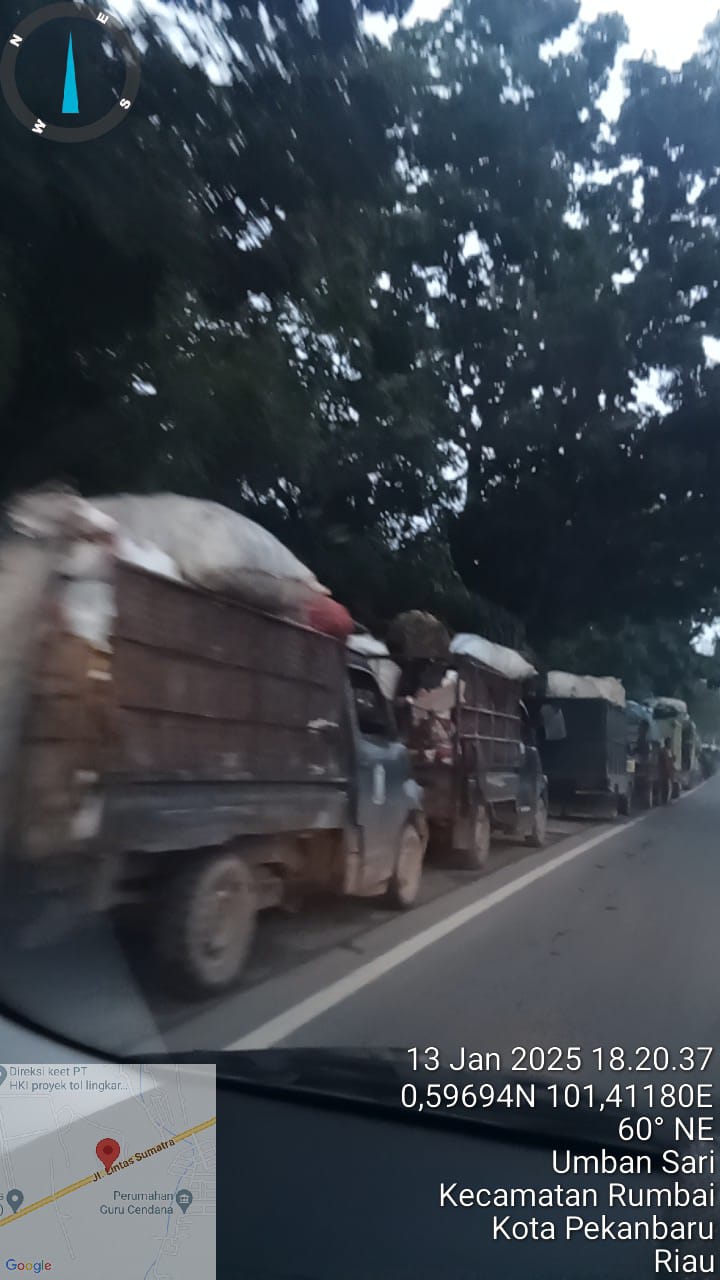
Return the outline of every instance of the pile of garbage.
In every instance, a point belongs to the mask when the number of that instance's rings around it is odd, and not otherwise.
[[[275,613],[344,639],[354,626],[348,611],[331,597],[329,590],[277,538],[250,519],[215,502],[171,494],[105,496],[86,500],[67,488],[32,490],[9,502],[6,513],[12,529],[28,537],[57,540],[67,547],[61,571],[68,581],[65,603],[77,633],[97,643],[109,635],[113,604],[112,596],[113,562],[119,559],[161,576],[222,593],[269,612]]]
[[[373,669],[386,696],[398,699],[397,710],[400,730],[408,746],[428,761],[440,760],[448,762],[454,757],[456,733],[456,708],[465,701],[463,666],[456,659],[469,658],[507,680],[520,683],[537,676],[536,668],[518,652],[474,634],[461,633],[452,638],[443,623],[430,613],[414,610],[398,614],[389,627],[387,645],[371,636],[351,636],[348,646],[364,653]]]
[[[390,652],[399,664],[422,661],[445,661],[449,659],[450,651],[450,635],[444,624],[428,611],[412,610],[397,615],[388,628],[388,644]]]

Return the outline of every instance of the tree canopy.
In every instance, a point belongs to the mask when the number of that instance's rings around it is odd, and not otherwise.
[[[720,259],[716,138],[720,101],[720,25],[711,26],[698,53],[677,72],[647,60],[627,66],[625,102],[616,123],[605,120],[599,101],[627,33],[617,14],[580,23],[577,0],[454,0],[435,22],[399,26],[386,46],[366,32],[367,12],[402,20],[409,0],[244,3],[212,22],[205,7],[186,0],[173,11],[185,52],[156,18],[142,13],[132,31],[144,54],[140,95],[126,123],[82,148],[35,142],[7,112],[0,142],[5,197],[0,208],[0,406],[3,444],[2,493],[50,478],[68,479],[85,491],[170,488],[216,499],[246,512],[277,533],[371,626],[408,607],[434,608],[455,625],[591,669],[608,662],[640,692],[649,683],[672,682],[674,693],[699,676],[690,640],[697,623],[713,616],[720,583],[720,372],[706,360],[705,341],[720,334]],[[663,399],[640,403],[649,378]],[[8,22],[35,7],[12,0]]]

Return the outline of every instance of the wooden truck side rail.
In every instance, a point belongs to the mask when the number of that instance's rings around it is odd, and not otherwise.
[[[348,761],[344,648],[336,640],[290,621],[253,610],[239,602],[117,562],[114,582],[116,617],[109,654],[69,632],[61,610],[63,580],[57,577],[48,595],[32,686],[31,705],[21,748],[22,780],[16,811],[16,857],[58,868],[74,855],[92,855],[94,845],[134,842],[138,848],[189,847],[193,842],[218,841],[267,825],[268,791],[277,790],[280,825],[325,826],[343,822]]]
[[[522,722],[519,712],[520,685],[481,664],[477,660],[455,658],[459,676],[457,710],[457,754],[464,759],[469,744],[475,747],[477,760],[482,770],[519,767],[522,760]],[[460,697],[460,681],[464,688],[464,695]]]
[[[344,648],[337,640],[296,623],[252,609],[242,603],[184,584],[162,579],[126,565],[119,565],[116,583],[117,616],[112,667],[119,747],[113,772],[127,779],[282,782],[316,782],[345,778],[347,766],[343,738],[346,675]]]

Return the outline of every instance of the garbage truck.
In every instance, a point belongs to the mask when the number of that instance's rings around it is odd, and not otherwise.
[[[661,745],[659,722],[654,717],[652,708],[647,705],[628,700],[626,708],[628,756],[634,770],[633,783],[633,802],[639,809],[649,809],[661,803],[661,786],[659,753]]]
[[[395,619],[389,634],[390,651],[400,673],[394,684],[400,730],[411,754],[414,776],[423,788],[430,835],[430,850],[435,856],[469,870],[481,871],[489,861],[492,833],[512,835],[535,847],[543,847],[547,834],[547,781],[533,740],[523,696],[525,684],[537,674],[533,666],[521,653],[472,634],[457,634],[451,639],[440,622],[419,611],[411,611]]]
[[[612,677],[598,677],[550,670],[544,677],[544,688],[535,691],[529,701],[532,719],[539,737],[541,761],[549,783],[550,803],[562,813],[592,811],[601,806],[613,816],[628,813],[632,805],[634,762],[628,751],[625,691],[620,681]]]
[[[383,898],[394,908],[411,907],[419,892],[428,833],[421,792],[386,699],[365,657],[348,649],[342,636],[328,634],[300,620],[324,598],[319,584],[284,560],[274,585],[260,566],[252,605],[237,595],[238,570],[214,577],[212,589],[189,579],[199,535],[187,528],[185,551],[173,560],[171,538],[165,547],[142,540],[138,525],[122,526],[122,513],[64,496],[15,511],[14,524],[0,543],[0,832],[2,840],[2,907],[22,946],[75,927],[94,914],[118,913],[142,930],[163,972],[184,992],[215,993],[237,982],[249,953],[258,915],[264,908],[301,901],[308,891]],[[198,510],[187,507],[178,524],[191,527]],[[273,612],[270,592],[282,597],[282,608]],[[254,535],[267,564],[274,558]],[[253,578],[245,558],[244,587]]]

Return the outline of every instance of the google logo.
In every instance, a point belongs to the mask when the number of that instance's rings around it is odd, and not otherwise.
[[[6,1260],[5,1266],[8,1271],[32,1272],[38,1274],[42,1272],[51,1270],[53,1264],[49,1261],[42,1260],[33,1262],[16,1261],[13,1257]]]

